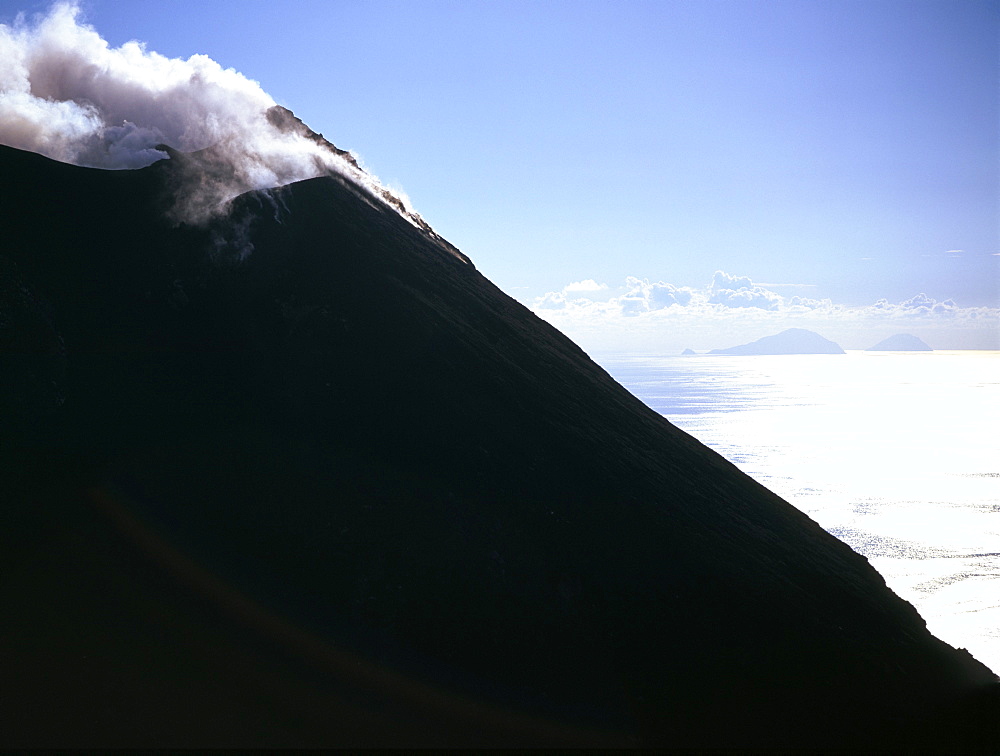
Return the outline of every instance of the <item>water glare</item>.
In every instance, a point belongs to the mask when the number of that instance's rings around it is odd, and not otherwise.
[[[955,646],[965,648],[995,671],[1000,669],[1000,436],[994,427],[1000,415],[1000,352],[927,352],[735,357],[628,355],[598,355],[597,360],[636,396],[817,521],[822,527],[868,558],[896,593],[916,606],[934,634]]]

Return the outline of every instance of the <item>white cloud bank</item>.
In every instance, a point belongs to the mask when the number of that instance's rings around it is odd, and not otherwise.
[[[850,349],[864,349],[891,335],[904,331],[915,333],[936,349],[1000,349],[1000,308],[962,308],[950,299],[938,301],[921,293],[897,304],[881,299],[869,306],[851,307],[834,303],[829,299],[814,299],[797,295],[786,297],[747,278],[717,270],[709,283],[702,288],[682,287],[631,277],[610,297],[603,284],[600,291],[572,286],[538,297],[530,308],[590,351],[654,351],[667,353],[689,348],[704,350],[734,346],[792,327],[812,329]]]
[[[587,279],[582,281],[571,283],[566,286],[563,291],[566,292],[594,292],[604,290],[608,288],[606,284],[599,284],[593,279]]]
[[[361,170],[352,156],[340,151],[289,116],[256,82],[199,54],[185,60],[164,57],[134,40],[114,49],[91,27],[81,22],[81,11],[74,2],[60,2],[45,15],[29,20],[22,15],[11,25],[0,25],[0,143],[72,164],[112,169],[138,168],[168,156],[156,147],[164,143],[184,153],[211,147],[212,169],[184,188],[190,200],[174,209],[179,219],[197,223],[217,212],[233,197],[248,190],[272,187],[335,172],[395,207],[415,222],[420,222],[404,199],[383,188],[375,178]]]

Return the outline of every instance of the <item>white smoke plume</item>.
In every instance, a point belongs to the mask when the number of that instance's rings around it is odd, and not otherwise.
[[[113,49],[93,28],[82,22],[80,8],[73,2],[59,2],[45,15],[29,20],[22,15],[11,25],[0,25],[0,143],[39,153],[63,162],[108,169],[137,169],[169,156],[162,144],[184,153],[206,150],[197,160],[186,161],[185,184],[173,211],[176,219],[197,224],[224,210],[229,200],[246,191],[274,187],[321,175],[337,174],[390,205],[416,225],[430,230],[408,204],[360,168],[352,155],[333,146],[280,106],[254,81],[231,69],[225,69],[206,55],[194,55],[186,60],[167,58],[134,41]]]

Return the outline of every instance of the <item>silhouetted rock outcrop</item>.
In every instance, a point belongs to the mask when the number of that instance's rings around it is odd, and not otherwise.
[[[809,330],[797,328],[790,328],[778,334],[762,338],[750,343],[725,349],[713,349],[707,354],[732,355],[771,355],[794,354],[844,354],[844,350],[837,344]]]
[[[147,747],[613,745],[763,749],[987,749],[995,677],[979,663],[929,635],[914,609],[891,593],[865,559],[630,395],[569,340],[494,287],[457,250],[341,178],[318,178],[237,198],[228,217],[201,227],[169,224],[162,213],[174,157],[138,171],[105,172],[66,165],[1,147],[0,357],[3,367],[0,479],[4,503],[0,573],[4,618],[0,625],[0,739],[5,746]]]
[[[866,351],[933,351],[932,348],[919,338],[910,334],[896,334],[881,341],[877,344],[867,349]]]

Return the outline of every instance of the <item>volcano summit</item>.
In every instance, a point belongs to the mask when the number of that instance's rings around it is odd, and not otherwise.
[[[0,704],[5,746],[639,745],[669,747],[944,749],[986,747],[995,677],[969,656],[931,637],[914,609],[893,595],[863,558],[627,393],[570,341],[491,285],[459,251],[339,174],[243,194],[205,225],[173,224],[163,212],[183,154],[139,170],[109,171],[71,166],[2,147],[0,341],[4,366],[2,464],[6,503],[2,675],[13,693]]]

